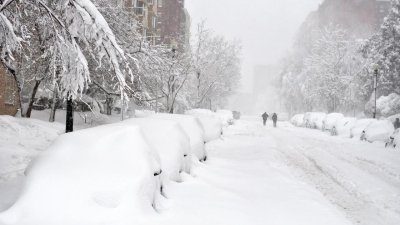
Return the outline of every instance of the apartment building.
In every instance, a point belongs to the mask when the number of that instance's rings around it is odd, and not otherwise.
[[[0,115],[8,115],[13,116],[17,113],[19,106],[18,90],[14,79],[10,73],[6,72],[6,70],[0,62]]]

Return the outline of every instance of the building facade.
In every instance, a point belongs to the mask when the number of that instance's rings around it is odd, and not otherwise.
[[[0,115],[8,115],[13,116],[17,113],[19,106],[19,102],[18,91],[17,86],[13,77],[10,73],[9,74],[0,62]]]

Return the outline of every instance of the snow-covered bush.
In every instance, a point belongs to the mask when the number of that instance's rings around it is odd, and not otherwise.
[[[394,128],[393,123],[387,120],[384,120],[380,121],[375,121],[373,122],[364,129],[362,134],[361,139],[369,142],[382,141],[387,141],[387,140],[392,132],[393,134]]]
[[[371,124],[371,123],[376,121],[376,119],[372,119],[368,118],[370,119],[363,119],[357,120],[357,121],[353,127],[351,128],[350,133],[350,138],[360,138],[364,129]]]
[[[232,111],[228,110],[217,110],[216,112],[216,116],[220,119],[224,127],[225,126],[233,125],[235,120],[234,121],[234,117]]]
[[[393,93],[387,96],[381,96],[381,97],[377,99],[376,104],[377,110],[377,114],[382,116],[384,117],[388,117],[392,115],[396,114],[400,112],[400,95]],[[374,100],[371,96],[371,100],[366,104],[365,109],[366,113],[373,113],[373,108],[375,104]]]
[[[343,118],[344,116],[343,114],[339,113],[331,113],[327,115],[326,116],[322,123],[322,131],[327,130],[331,130],[334,123],[339,119]]]
[[[303,126],[304,118],[304,114],[297,114],[293,116],[291,120],[291,123],[296,126],[301,127],[299,126]]]
[[[140,126],[146,138],[151,145],[155,147],[161,158],[162,169],[162,173],[161,175],[162,179],[169,179],[173,181],[181,181],[180,172],[183,171],[190,173],[190,165],[184,165],[184,158],[187,157],[191,158],[190,144],[190,140],[183,128],[176,122],[168,120],[161,119],[139,118],[121,121],[120,123],[128,125],[135,125]]]
[[[356,124],[357,120],[357,118],[345,117],[342,118],[337,120],[333,125],[331,131],[331,135],[334,136],[338,136],[345,137],[349,138],[351,134],[350,133],[351,128]]]
[[[222,124],[218,117],[217,117],[215,113],[210,110],[204,109],[195,109],[191,110],[187,110],[184,114],[196,116],[201,122],[203,125],[205,132],[206,143],[212,140],[220,138],[223,132]]]
[[[205,134],[203,126],[199,119],[194,116],[189,115],[167,114],[160,113],[156,114],[152,114],[147,117],[150,118],[154,118],[171,120],[177,122],[181,125],[183,129],[188,135],[190,139],[190,143],[191,147],[192,157],[194,157],[201,161],[206,160],[207,156],[206,155],[205,148],[204,143],[205,145]]]
[[[28,167],[26,171],[26,180],[18,199],[12,207],[0,214],[0,224],[26,225],[37,224],[43,225],[66,224],[103,224],[105,220],[110,224],[134,224],[147,215],[156,213],[153,207],[158,207],[162,197],[159,190],[160,180],[159,175],[161,170],[156,153],[148,144],[139,127],[130,125],[112,124],[61,135],[53,142],[49,148],[35,158]]]

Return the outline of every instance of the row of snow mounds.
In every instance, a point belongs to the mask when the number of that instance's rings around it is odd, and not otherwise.
[[[207,143],[213,140],[218,139],[220,138],[223,132],[222,123],[218,115],[210,110],[204,109],[191,109],[193,110],[189,110],[185,111],[185,114],[195,116],[200,120],[203,125],[205,133],[205,137]]]
[[[157,152],[149,145],[139,126],[129,124],[117,123],[78,131],[59,136],[49,147],[35,158],[25,171],[26,180],[18,199],[13,206],[0,214],[0,225],[80,225],[109,224],[119,224],[123,225],[134,224],[150,215],[155,214],[154,208],[161,207],[160,178],[161,167]]]

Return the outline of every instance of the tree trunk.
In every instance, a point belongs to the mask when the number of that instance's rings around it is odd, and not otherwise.
[[[73,103],[72,96],[69,95],[71,94],[68,94],[67,99],[67,103],[66,120],[66,133],[73,132]]]
[[[49,122],[53,122],[55,121],[55,117],[56,111],[58,104],[58,90],[56,84],[54,87],[53,93],[53,97],[51,107],[51,111],[50,115]]]
[[[34,86],[31,97],[29,103],[29,105],[27,111],[25,115],[25,117],[29,118],[31,117],[32,107],[33,109],[33,104],[35,100],[35,96],[37,92],[39,86],[42,80],[41,78],[40,80],[36,80],[35,86]]]

